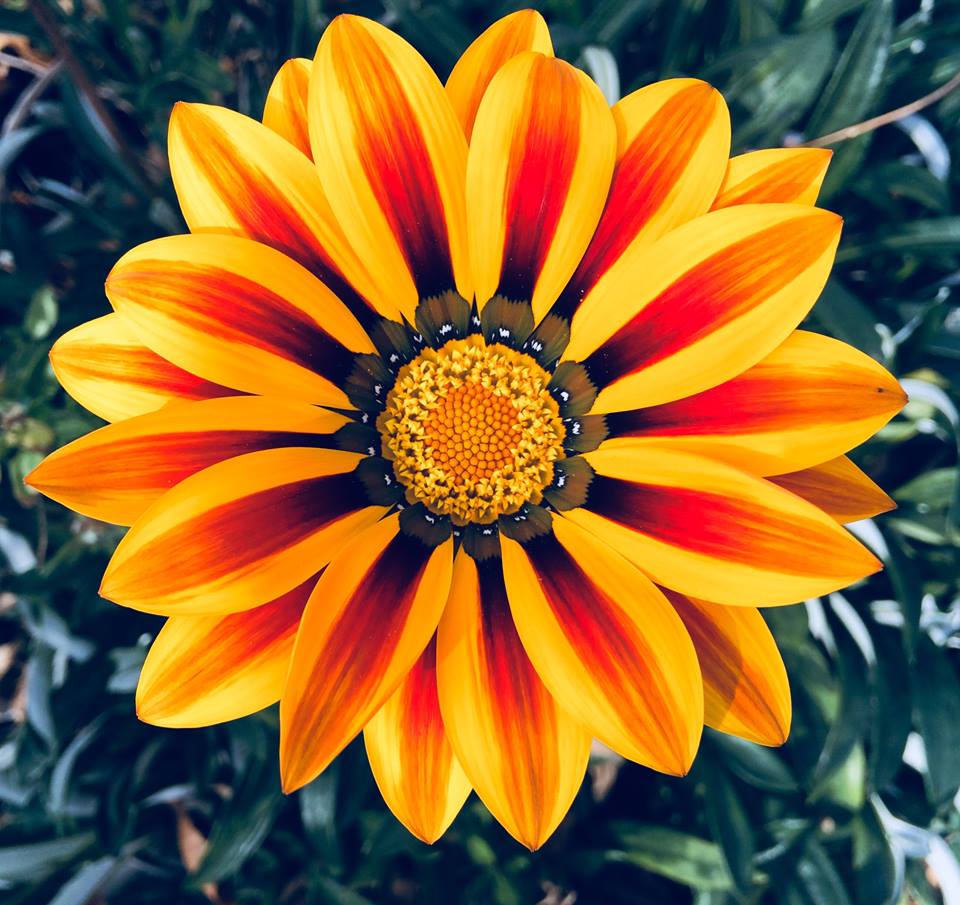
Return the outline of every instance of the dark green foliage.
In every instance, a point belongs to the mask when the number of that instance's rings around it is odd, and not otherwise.
[[[68,69],[42,75],[56,54],[22,0],[3,0],[0,32],[25,35],[30,45],[8,43],[5,53],[38,56],[35,69],[10,68],[1,84],[0,199],[0,422],[0,898],[6,903],[324,903],[553,903],[687,903],[699,905],[951,905],[960,893],[960,819],[953,802],[960,780],[960,696],[957,683],[960,411],[960,308],[953,299],[960,269],[960,115],[960,90],[916,116],[838,146],[822,201],[847,221],[836,273],[809,325],[865,348],[903,378],[913,400],[906,411],[855,457],[901,504],[864,536],[884,557],[887,571],[829,601],[768,612],[791,675],[795,715],[790,741],[776,752],[707,731],[694,772],[682,781],[611,761],[597,761],[566,822],[543,850],[532,856],[511,840],[473,798],[441,843],[430,849],[410,837],[379,800],[360,744],[353,744],[329,772],[289,799],[278,789],[276,712],[208,730],[166,732],[137,722],[131,697],[144,652],[160,620],[111,606],[97,597],[99,578],[120,531],[79,517],[24,490],[20,478],[47,452],[97,425],[58,388],[47,364],[49,345],[64,330],[108,311],[101,284],[110,266],[130,245],[183,229],[166,169],[163,139],[170,106],[180,99],[219,102],[257,116],[273,71],[289,56],[310,55],[324,25],[341,7],[316,0],[39,0],[88,74],[117,128],[111,134]],[[560,55],[590,67],[608,93],[674,75],[702,75],[723,90],[733,113],[735,149],[782,145],[843,127],[924,96],[960,72],[960,1],[849,0],[549,0],[543,4]],[[474,33],[513,5],[465,0],[450,3],[360,0],[343,7],[383,19],[419,46],[444,75]]]

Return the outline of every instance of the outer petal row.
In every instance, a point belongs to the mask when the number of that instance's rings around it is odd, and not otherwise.
[[[793,603],[842,588],[882,568],[880,562],[822,510],[780,487],[723,464],[683,452],[671,451],[669,455],[638,440],[633,446],[599,450],[584,456],[597,473],[590,485],[585,506],[563,514],[609,543],[658,583],[684,594],[709,597],[712,602],[745,606],[769,606]]]
[[[380,298],[391,300],[412,324],[418,300],[456,289],[465,299],[472,296],[467,247],[464,189],[467,149],[463,131],[436,76],[422,57],[405,40],[373,21],[353,16],[339,16],[331,23],[321,39],[313,65],[309,98],[310,139],[319,177],[334,209],[340,212],[343,230],[367,269],[367,273]]]

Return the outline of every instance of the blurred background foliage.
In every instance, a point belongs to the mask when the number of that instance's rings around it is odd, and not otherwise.
[[[56,385],[46,359],[51,342],[68,328],[108,311],[101,284],[110,266],[127,247],[183,229],[165,162],[165,128],[172,103],[182,99],[222,103],[258,117],[272,74],[287,57],[311,54],[328,18],[345,9],[379,18],[417,44],[444,77],[473,34],[515,6],[487,1],[364,0],[342,5],[312,0],[1,0],[0,5],[0,458],[0,899],[5,903],[90,903],[472,903],[770,905],[950,905],[960,902],[960,824],[955,797],[960,780],[960,693],[957,685],[960,394],[960,163],[960,91],[881,128],[839,143],[822,200],[847,221],[836,270],[810,325],[866,349],[904,380],[913,402],[855,458],[898,499],[899,510],[856,530],[885,560],[887,571],[831,599],[768,612],[792,677],[796,721],[782,750],[765,749],[708,731],[693,773],[680,781],[599,754],[567,820],[541,853],[529,854],[510,839],[473,798],[441,843],[428,848],[410,837],[384,808],[356,743],[323,777],[289,799],[278,791],[276,711],[208,730],[169,732],[138,723],[132,697],[141,661],[160,620],[107,604],[96,596],[100,576],[120,530],[76,516],[24,490],[20,479],[46,453],[98,425]],[[924,97],[960,73],[960,1],[944,0],[544,0],[559,55],[588,68],[611,98],[666,75],[700,75],[722,89],[733,113],[735,149],[796,144]]]

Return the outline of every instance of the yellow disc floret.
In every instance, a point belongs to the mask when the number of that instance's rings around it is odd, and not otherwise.
[[[437,514],[449,515],[456,525],[493,522],[500,515],[516,512],[527,502],[540,503],[543,488],[553,480],[553,462],[563,456],[564,429],[556,403],[547,390],[549,376],[531,357],[499,344],[487,345],[480,335],[451,341],[438,350],[428,349],[401,369],[376,425],[382,435],[384,455],[392,461],[396,477],[405,486],[408,502],[421,502]]]

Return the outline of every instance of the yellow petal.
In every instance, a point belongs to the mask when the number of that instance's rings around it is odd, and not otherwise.
[[[397,690],[364,728],[364,738],[370,764],[379,789],[394,815],[418,838],[431,844],[442,835],[462,807],[471,789],[470,783],[454,754],[446,733],[439,707],[436,662],[436,643],[433,639]]]
[[[669,402],[712,387],[745,371],[779,346],[811,308],[827,279],[839,239],[841,220],[835,215],[809,206],[764,204],[739,206],[706,214],[672,231],[653,244],[623,255],[585,298],[571,323],[571,339],[563,358],[583,362],[592,381],[600,390],[593,411],[601,414]]]
[[[106,598],[131,608],[168,615],[208,612],[236,612],[255,607],[295,587],[322,568],[349,539],[383,515],[384,507],[368,506],[366,492],[352,472],[361,457],[356,454],[330,450],[293,448],[258,451],[220,462],[182,481],[150,507],[121,541],[108,566],[100,592]]]
[[[312,60],[301,58],[297,58],[286,61],[278,72],[269,90],[262,119],[263,124],[278,134],[307,156],[311,157],[308,126],[307,103],[310,73],[312,66]]]
[[[326,568],[304,612],[281,702],[281,771],[284,789],[289,792],[314,779],[363,728],[403,682],[435,632],[450,585],[453,542],[451,538],[433,548],[400,531],[396,513],[366,530]]]
[[[161,495],[187,477],[219,461],[253,451],[286,446],[311,447],[336,447],[332,434],[349,420],[344,416],[305,404],[267,397],[241,396],[174,405],[101,428],[52,453],[26,477],[26,483],[58,502],[94,519],[130,526]]]
[[[583,456],[595,471],[584,507],[564,512],[564,516],[592,532],[626,556],[657,583],[681,593],[716,602],[744,606],[785,605],[840,589],[882,568],[878,560],[822,510],[771,483],[715,461],[681,452],[648,447],[639,439],[633,446],[599,450]]]
[[[513,301],[531,301],[536,321],[549,309],[573,273],[596,228],[611,179],[616,152],[616,130],[611,113],[597,86],[583,73],[564,62],[535,53],[523,53],[504,65],[492,80],[477,113],[467,165],[467,195],[471,250],[477,302],[481,308],[495,293]]]
[[[683,625],[663,595],[638,569],[596,537],[561,517],[555,517],[552,532],[522,544],[502,536],[503,569],[513,617],[527,653],[551,693],[596,738],[626,758],[670,774],[683,775],[689,770],[698,748],[703,722],[703,688],[694,648]]]
[[[61,385],[82,406],[107,421],[119,421],[159,409],[172,402],[199,400],[231,395],[235,391],[192,374],[168,361],[145,346],[138,338],[135,328],[118,314],[112,313],[75,327],[59,338],[50,351],[51,365]]]
[[[730,159],[725,177],[711,209],[718,209],[740,204],[765,203],[794,203],[811,205],[815,204],[833,152],[827,149],[811,148],[777,148],[750,152]]]
[[[469,141],[472,133],[478,108],[491,79],[507,61],[526,51],[535,51],[547,56],[553,56],[553,49],[548,27],[538,11],[530,9],[523,9],[505,16],[493,23],[470,45],[455,65],[445,85],[446,92]]]
[[[453,583],[438,633],[438,690],[444,723],[455,752],[475,790],[493,815],[513,837],[533,851],[545,842],[563,819],[581,784],[589,757],[590,737],[550,695],[533,668],[513,625],[498,558],[477,564],[462,548],[456,558]]]
[[[695,646],[703,676],[705,721],[711,727],[763,745],[776,746],[784,743],[789,733],[791,720],[791,698],[787,674],[774,638],[758,610],[744,606],[733,607],[715,604],[666,591],[667,596],[682,620]]]
[[[377,288],[378,296],[391,301],[412,323],[418,299],[439,295],[455,288],[467,300],[472,296],[467,248],[464,191],[466,140],[441,84],[424,59],[404,40],[376,22],[356,16],[340,15],[329,26],[321,39],[313,65],[309,97],[310,137],[319,178],[347,238],[365,265],[365,278]]]

